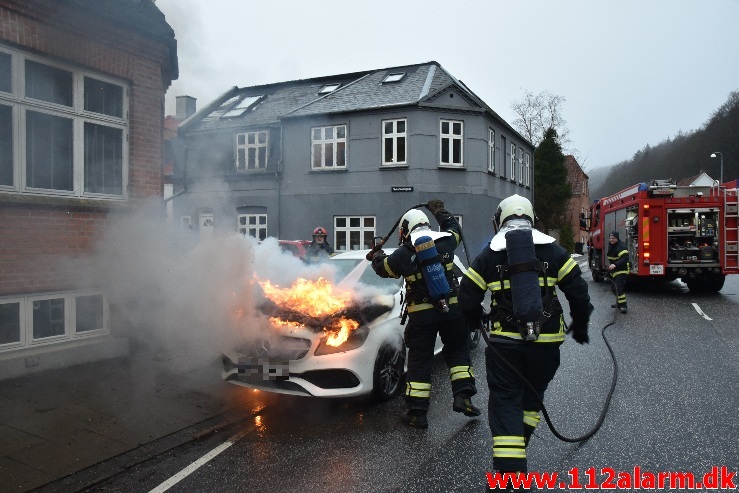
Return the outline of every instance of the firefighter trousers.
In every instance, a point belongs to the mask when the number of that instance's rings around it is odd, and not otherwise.
[[[497,472],[527,472],[526,446],[540,420],[541,402],[548,385],[553,378],[560,364],[559,343],[540,343],[516,341],[507,342],[492,342],[497,353],[493,353],[490,347],[486,347],[486,370],[489,393],[488,419],[493,438],[493,467]],[[530,382],[537,392],[532,392],[519,376],[504,362],[509,363]]]
[[[448,313],[442,313],[434,308],[419,311],[410,314],[404,338],[408,352],[405,399],[410,410],[428,411],[431,393],[431,379],[434,357],[434,348],[438,332],[443,343],[442,354],[450,374],[452,392],[455,396],[459,394],[470,397],[476,393],[476,389],[469,348],[469,332],[464,318],[457,304],[451,304]]]
[[[617,308],[625,308],[627,307],[625,291],[625,287],[627,275],[625,274],[618,274],[612,277],[612,293],[616,296],[617,304]]]

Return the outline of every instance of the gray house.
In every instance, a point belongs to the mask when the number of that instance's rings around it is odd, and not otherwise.
[[[307,239],[319,224],[328,230],[330,242],[337,251],[370,247],[373,237],[385,235],[408,208],[436,197],[445,201],[447,208],[460,219],[471,258],[476,256],[492,235],[491,218],[500,200],[514,192],[532,199],[534,147],[460,81],[435,62],[242,88],[234,87],[180,124],[174,186],[174,217],[180,221],[180,234],[196,238],[218,231],[236,231],[259,238]]]

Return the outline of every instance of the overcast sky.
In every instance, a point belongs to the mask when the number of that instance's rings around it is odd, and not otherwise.
[[[177,37],[180,75],[167,92],[166,113],[175,114],[175,95],[195,96],[199,109],[235,85],[241,87],[434,61],[468,86],[509,123],[515,119],[510,103],[522,99],[526,89],[535,94],[545,91],[566,98],[562,108],[578,158],[585,171],[625,160],[647,144],[655,145],[678,133],[697,130],[726,99],[731,91],[739,90],[739,0],[476,0],[472,1],[406,0],[342,1],[268,0],[156,0]]]

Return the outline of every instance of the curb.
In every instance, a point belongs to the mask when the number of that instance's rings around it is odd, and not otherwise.
[[[250,421],[255,414],[244,414],[243,410],[232,409],[195,424],[159,438],[151,442],[117,455],[81,470],[31,490],[32,493],[76,493],[88,490],[155,457],[159,456],[190,442],[204,440],[220,430],[241,422]],[[254,413],[261,413],[266,408],[260,408]]]

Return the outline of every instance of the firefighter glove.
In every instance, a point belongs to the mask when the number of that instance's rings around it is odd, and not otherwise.
[[[379,249],[372,254],[372,259],[374,259],[379,256],[385,256],[385,252],[381,249]]]
[[[438,199],[432,199],[426,204],[426,208],[433,214],[435,215],[436,214],[440,211],[444,209],[444,203],[442,200]]]
[[[567,331],[567,333],[572,335],[573,339],[580,344],[584,344],[589,343],[588,326],[588,322],[585,320],[577,319],[573,319]]]

